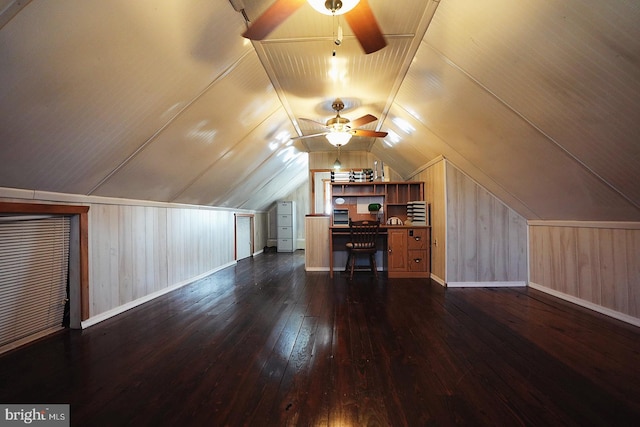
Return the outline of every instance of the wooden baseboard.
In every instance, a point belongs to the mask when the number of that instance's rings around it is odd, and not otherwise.
[[[429,278],[430,276],[430,272],[390,272],[390,270],[387,274],[388,278]]]
[[[529,282],[528,286],[532,288],[559,298],[605,315],[630,324],[640,327],[640,319],[605,307],[582,299],[556,290],[551,289],[535,283]]]
[[[493,281],[491,282],[447,282],[446,286],[451,288],[470,287],[526,287],[526,281]]]

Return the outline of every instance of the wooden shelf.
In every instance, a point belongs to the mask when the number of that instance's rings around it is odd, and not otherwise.
[[[339,182],[335,182],[331,183],[331,189],[332,203],[334,208],[349,209],[349,217],[355,220],[362,219],[370,219],[378,214],[376,212],[366,213],[357,213],[357,205],[360,198],[375,197],[382,198],[384,217],[380,220],[386,223],[387,219],[391,217],[399,217],[403,222],[407,220],[407,204],[411,201],[424,201],[424,182],[413,181],[401,182],[378,182],[355,182],[351,183]],[[338,197],[346,200],[343,204],[336,206],[335,201]]]

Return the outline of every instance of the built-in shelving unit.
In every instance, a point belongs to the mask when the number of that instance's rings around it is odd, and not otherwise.
[[[382,223],[386,223],[388,219],[393,217],[398,218],[404,223],[408,219],[407,208],[409,202],[424,200],[424,182],[389,182],[341,183],[331,183],[332,204],[334,209],[348,209],[350,219],[357,220],[379,218]],[[362,206],[371,203],[380,203],[382,207],[382,213],[363,211]]]

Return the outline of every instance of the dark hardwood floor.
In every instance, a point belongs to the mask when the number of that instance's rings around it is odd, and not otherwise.
[[[72,426],[287,426],[446,426],[450,425],[527,426],[607,426],[640,425],[640,329],[526,288],[476,289],[447,289],[424,280],[379,278],[376,282],[370,273],[361,273],[351,284],[339,273],[332,281],[326,273],[305,273],[303,254],[264,254],[227,269],[83,331],[65,331],[0,356],[0,403],[70,403]]]

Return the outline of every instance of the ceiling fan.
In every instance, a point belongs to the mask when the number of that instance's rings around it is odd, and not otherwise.
[[[315,10],[328,15],[339,15],[344,14],[345,18],[366,54],[375,52],[385,47],[386,42],[367,0],[276,0],[263,14],[256,19],[244,33],[243,37],[253,40],[262,40],[304,4],[307,1]]]
[[[327,128],[324,132],[296,137],[291,140],[296,140],[320,136],[324,136],[333,145],[339,147],[347,144],[352,136],[375,137],[386,137],[388,133],[384,132],[374,131],[362,129],[355,129],[359,127],[377,120],[375,116],[368,114],[352,121],[347,118],[340,116],[340,111],[344,109],[344,102],[338,97],[332,104],[333,111],[336,111],[336,116],[328,120],[324,124],[310,119],[301,119],[311,121]]]

